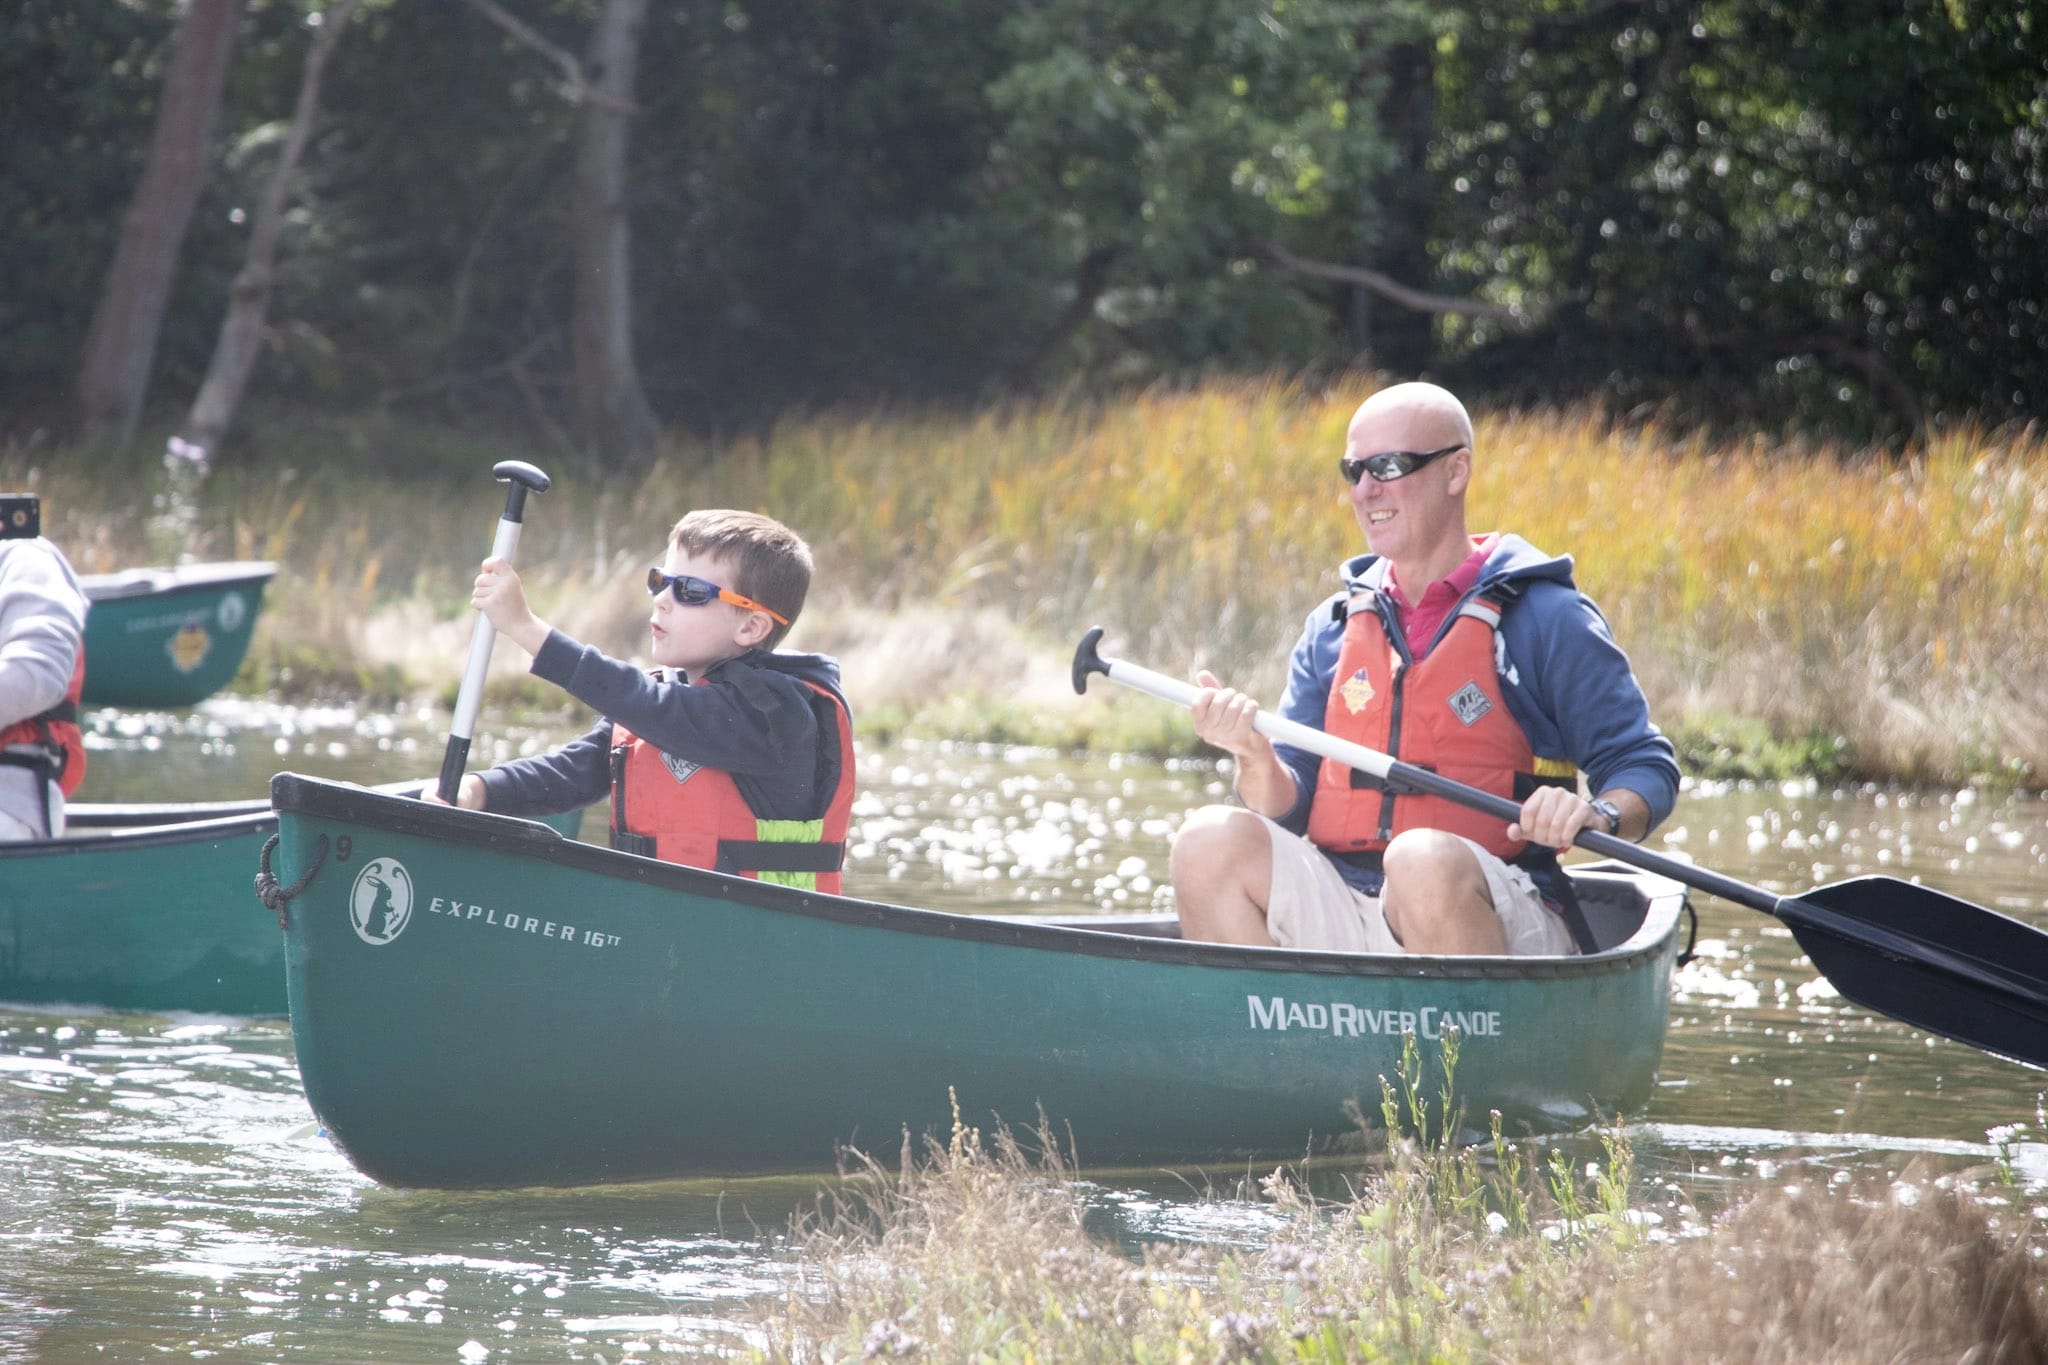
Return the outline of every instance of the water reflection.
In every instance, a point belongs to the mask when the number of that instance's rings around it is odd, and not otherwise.
[[[616,1360],[646,1351],[710,1355],[740,1345],[736,1308],[787,1286],[789,1216],[815,1199],[815,1181],[754,1181],[578,1191],[454,1195],[384,1191],[355,1174],[310,1123],[282,1022],[0,1008],[0,1133],[9,1166],[0,1195],[0,1357],[66,1361],[209,1354],[227,1360]],[[1839,999],[1772,918],[1701,896],[1697,959],[1680,971],[1662,1080],[1651,1106],[1628,1129],[1645,1176],[1699,1188],[1798,1165],[1835,1174],[1981,1167],[1997,1158],[1986,1130],[2026,1123],[2007,1154],[2022,1179],[2048,1181],[2040,1074],[1873,1016]],[[1210,764],[1162,764],[970,746],[864,750],[849,889],[860,895],[965,912],[1163,908],[1166,838],[1183,810],[1225,796],[1228,782]],[[1693,786],[1663,847],[1781,894],[1871,872],[1916,879],[2037,923],[2048,918],[2048,803],[2037,798],[1786,787]],[[95,716],[90,799],[186,799],[259,795],[281,767],[370,783],[422,775],[439,768],[438,718],[220,701],[174,717]],[[1258,1171],[1106,1176],[1091,1185],[1092,1225],[1125,1241],[1261,1242],[1272,1214],[1256,1197]],[[546,748],[580,727],[559,717],[478,736],[478,762]],[[1363,1169],[1325,1166],[1319,1192],[1340,1199]],[[1575,1162],[1598,1155],[1596,1141],[1568,1141]]]

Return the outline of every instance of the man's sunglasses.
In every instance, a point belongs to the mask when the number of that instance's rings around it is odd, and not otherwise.
[[[1463,442],[1428,452],[1398,451],[1383,452],[1359,458],[1340,457],[1339,470],[1347,484],[1355,485],[1368,473],[1376,482],[1390,482],[1406,476],[1445,456],[1466,448]]]
[[[747,610],[763,612],[780,625],[790,625],[788,618],[756,601],[707,580],[688,575],[671,575],[656,567],[650,567],[646,580],[649,596],[659,596],[665,589],[671,592],[676,602],[686,606],[703,606],[717,599]]]

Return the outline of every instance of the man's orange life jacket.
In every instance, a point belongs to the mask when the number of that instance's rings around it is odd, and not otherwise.
[[[1325,713],[1325,731],[1490,793],[1519,802],[1540,782],[1576,787],[1576,769],[1569,761],[1538,759],[1504,701],[1495,657],[1503,600],[1483,594],[1466,599],[1425,658],[1408,662],[1392,639],[1370,589],[1349,600],[1338,660]],[[1439,797],[1385,791],[1369,775],[1327,758],[1321,766],[1307,829],[1310,841],[1334,853],[1379,852],[1398,834],[1412,828],[1434,828],[1466,836],[1506,861],[1524,853],[1526,843],[1508,838],[1506,823]]]
[[[43,712],[0,729],[0,752],[0,763],[39,769],[56,782],[67,799],[75,792],[85,776],[87,758],[78,720],[78,710],[85,674],[85,657],[81,646],[64,699]],[[31,746],[40,752],[27,752]]]
[[[855,764],[849,714],[843,702],[827,688],[809,682],[821,732],[821,784],[830,786],[831,797],[822,816],[813,820],[759,819],[729,773],[685,763],[615,723],[613,731],[612,843],[615,848],[689,866],[705,868],[838,895],[855,783]]]

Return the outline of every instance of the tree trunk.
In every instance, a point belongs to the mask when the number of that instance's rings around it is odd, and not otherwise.
[[[1439,275],[1430,243],[1430,217],[1435,189],[1428,162],[1429,148],[1436,136],[1433,45],[1419,41],[1394,44],[1384,55],[1389,79],[1381,109],[1382,126],[1399,156],[1395,168],[1380,180],[1385,226],[1372,254],[1384,274],[1425,287]],[[1364,311],[1357,341],[1373,365],[1412,376],[1429,373],[1437,356],[1433,321],[1428,314],[1413,311],[1391,312],[1376,308],[1369,292],[1356,305]]]
[[[573,219],[575,278],[572,340],[575,389],[581,438],[612,463],[636,463],[652,446],[660,430],[639,378],[632,335],[633,307],[627,164],[640,36],[648,0],[604,0],[584,63],[590,83],[578,113]]]
[[[186,421],[186,438],[208,453],[216,452],[232,422],[261,351],[269,304],[274,287],[276,252],[292,181],[317,116],[324,65],[361,0],[341,0],[326,10],[307,54],[291,126],[254,217],[246,260],[231,286],[229,308],[204,381]]]
[[[240,23],[244,0],[192,0],[174,43],[144,173],[123,222],[120,238],[92,317],[77,378],[76,397],[87,436],[131,441],[141,412],[182,244],[206,175],[208,149]]]

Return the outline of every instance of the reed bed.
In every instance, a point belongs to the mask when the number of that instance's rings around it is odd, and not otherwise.
[[[1106,625],[1110,650],[1172,673],[1205,666],[1261,695],[1277,697],[1286,649],[1346,558],[1364,548],[1333,469],[1349,414],[1369,387],[1323,388],[1275,380],[1143,391],[1110,404],[1065,398],[972,411],[804,415],[717,448],[676,443],[647,474],[600,473],[528,451],[484,448],[398,427],[265,426],[203,486],[180,552],[198,558],[253,555],[284,563],[253,659],[250,686],[313,681],[401,692],[443,690],[466,633],[466,586],[499,504],[485,471],[494,457],[536,458],[558,481],[531,511],[521,561],[535,605],[556,624],[623,654],[638,648],[644,614],[633,576],[687,507],[731,504],[770,511],[805,532],[818,552],[820,580],[792,643],[845,657],[859,712],[899,719],[940,706],[950,725],[1024,728],[1081,742],[1127,705],[1064,697],[1065,656],[1087,625]],[[2048,449],[2034,430],[1951,429],[1900,455],[1758,436],[1721,444],[1653,421],[1622,425],[1588,409],[1513,411],[1480,409],[1471,521],[1574,556],[1579,583],[1602,605],[1664,725],[1690,742],[1689,756],[1788,744],[1798,764],[1837,776],[2040,785],[2048,769],[2048,552]],[[51,529],[87,570],[145,562],[165,519],[160,478],[107,478],[79,452],[15,449],[0,452],[0,480],[45,491]]]
[[[1955,1360],[2016,1365],[2048,1357],[2048,1274],[2042,1270],[2036,1215],[2013,1205],[2011,1184],[1908,1173],[1895,1180],[1758,1182],[1718,1197],[1709,1212],[1679,1182],[1637,1180],[1624,1129],[1603,1138],[1604,1157],[1575,1170],[1567,1158],[1502,1141],[1470,1148],[1445,1141],[1444,1110],[1418,1100],[1412,1048],[1400,1090],[1383,1093],[1380,1156],[1337,1201],[1313,1196],[1299,1169],[1280,1168],[1256,1183],[1269,1212],[1260,1244],[1121,1246],[1091,1228],[1089,1193],[1042,1130],[1029,1143],[956,1126],[949,1140],[904,1151],[894,1172],[868,1161],[795,1230],[798,1270],[782,1303],[765,1306],[751,1326],[755,1359],[786,1365],[859,1360],[1229,1362],[1694,1362]],[[1238,1211],[1230,1222],[1253,1231],[1261,1220]]]

